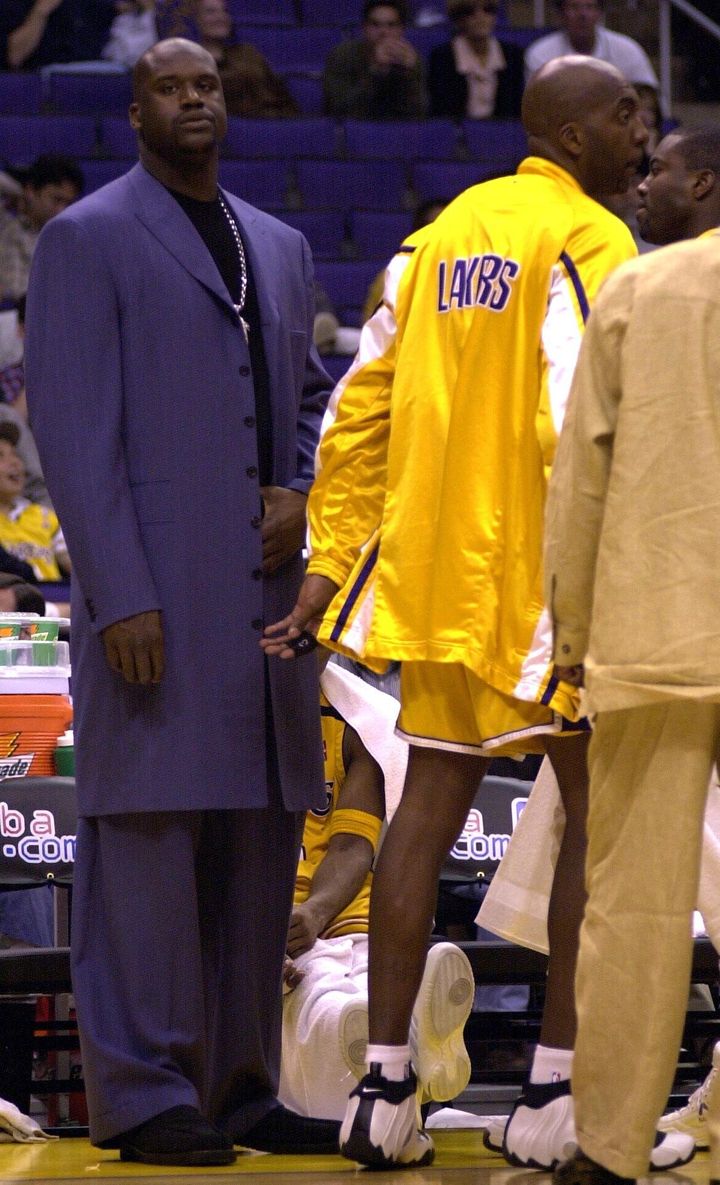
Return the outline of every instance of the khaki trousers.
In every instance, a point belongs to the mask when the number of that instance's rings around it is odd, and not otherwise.
[[[579,1147],[590,1157],[620,1176],[636,1177],[646,1174],[658,1118],[663,1112],[673,1080],[686,1009],[692,956],[691,916],[697,900],[703,820],[710,773],[720,743],[720,704],[677,699],[645,707],[598,714],[590,747],[590,796],[586,877],[589,897],[582,929],[576,983],[578,1033],[573,1070],[573,1091]],[[713,1158],[711,1177],[720,1177],[720,1115],[708,1116]]]

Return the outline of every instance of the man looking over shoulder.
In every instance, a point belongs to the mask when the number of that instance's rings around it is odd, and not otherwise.
[[[615,68],[590,58],[572,57],[551,62],[534,76],[523,97],[523,117],[531,152],[516,174],[469,189],[404,244],[388,270],[383,304],[364,328],[357,360],[336,389],[328,412],[309,509],[312,552],[300,596],[292,612],[265,632],[264,649],[290,660],[303,630],[316,631],[333,648],[355,653],[369,666],[402,661],[399,730],[411,746],[404,792],[380,853],[371,900],[368,1073],[351,1097],[340,1137],[346,1155],[376,1167],[426,1164],[433,1158],[432,1142],[417,1126],[408,1033],[411,1011],[422,975],[441,865],[462,827],[492,755],[547,751],[558,778],[568,821],[551,903],[549,976],[542,1032],[526,1097],[516,1113],[518,1159],[532,1162],[536,1137],[571,1113],[569,1074],[575,1033],[573,995],[575,945],[582,912],[587,734],[572,685],[552,678],[550,617],[542,606],[542,527],[546,482],[585,319],[602,280],[635,250],[628,230],[598,200],[628,187],[647,137],[635,92]]]
[[[163,1164],[221,1164],[233,1161],[233,1141],[271,1151],[327,1151],[336,1148],[337,1124],[320,1124],[289,1113],[277,1103],[282,971],[303,812],[324,802],[316,671],[309,666],[266,665],[258,643],[264,622],[289,612],[302,581],[305,502],[328,381],[312,345],[314,270],[302,235],[218,188],[218,146],[226,131],[225,105],[215,61],[198,45],[178,39],[158,43],[136,65],[130,120],[138,134],[140,161],[129,173],[52,220],[40,236],[32,271],[27,312],[27,379],[32,418],[52,495],[73,560],[73,673],[79,815],[72,937],[73,970],[93,1144],[120,1148],[121,1159]]]

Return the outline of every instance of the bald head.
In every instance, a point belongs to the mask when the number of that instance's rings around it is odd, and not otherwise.
[[[529,80],[522,101],[522,122],[529,137],[549,138],[557,135],[563,124],[572,119],[581,118],[600,104],[612,99],[627,84],[622,74],[612,65],[594,58],[581,55],[571,55],[551,60],[537,70]]]
[[[199,65],[203,63],[212,72],[217,73],[217,66],[211,54],[195,42],[179,37],[164,40],[156,43],[142,55],[133,68],[132,77],[133,100],[137,102],[141,100],[151,79],[162,69],[171,69],[174,61],[179,56],[188,56],[196,58]]]
[[[615,67],[597,59],[581,55],[570,55],[547,62],[529,80],[522,101],[522,117],[531,152],[559,164],[574,176],[592,197],[601,197],[626,191],[634,170],[639,166],[648,133],[640,117],[638,97],[633,88]]]

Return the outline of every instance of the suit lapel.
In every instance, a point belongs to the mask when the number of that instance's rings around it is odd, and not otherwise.
[[[172,256],[196,279],[207,288],[234,312],[233,303],[214,262],[200,236],[183,210],[163,185],[150,175],[142,165],[136,165],[129,175],[138,199],[136,215]]]

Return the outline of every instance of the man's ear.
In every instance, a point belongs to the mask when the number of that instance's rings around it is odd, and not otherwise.
[[[692,193],[695,200],[702,200],[714,191],[718,180],[717,176],[712,169],[707,168],[696,171],[695,178],[692,185]]]
[[[585,141],[584,130],[581,124],[574,121],[569,121],[560,127],[558,134],[559,141],[564,150],[575,159],[579,157],[584,147]]]
[[[139,105],[136,101],[130,104],[129,111],[129,121],[134,130],[138,131],[141,127]]]

